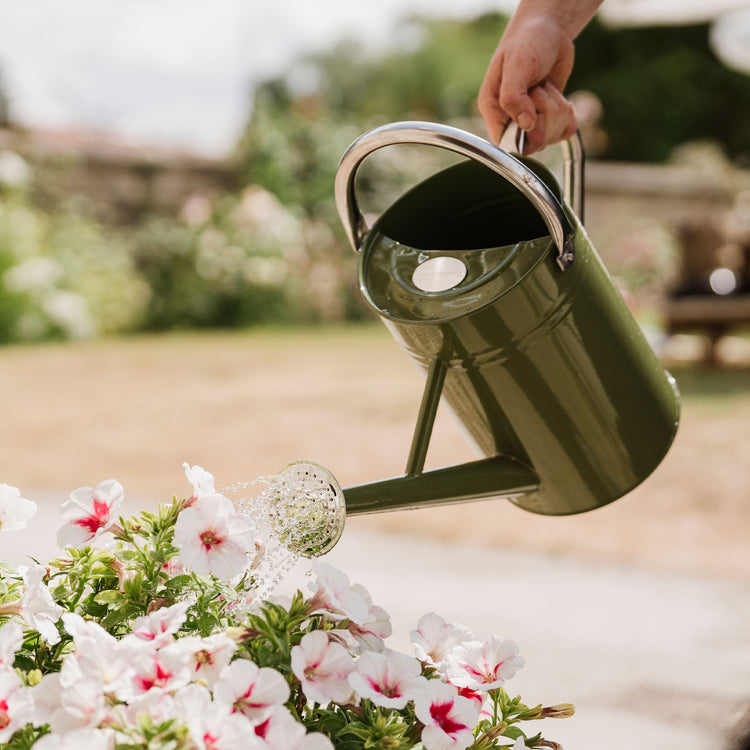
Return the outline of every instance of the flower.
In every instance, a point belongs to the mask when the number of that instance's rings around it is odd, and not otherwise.
[[[221,672],[230,662],[237,649],[237,644],[223,633],[217,633],[207,637],[186,636],[175,641],[175,645],[187,654],[194,681],[204,681],[209,687],[213,687],[217,681]]]
[[[30,567],[23,566],[19,567],[25,585],[25,589],[19,607],[19,613],[22,619],[30,626],[39,632],[41,636],[48,644],[53,645],[59,642],[60,636],[55,624],[60,618],[63,608],[55,602],[44,580],[46,573],[45,569],[35,562]]]
[[[387,708],[403,709],[409,701],[426,688],[427,681],[421,674],[421,666],[417,660],[404,654],[389,651],[385,653],[364,652],[357,660],[355,671],[349,674],[348,681],[351,687],[363,698],[367,698],[377,705]]]
[[[73,546],[80,546],[91,541],[114,524],[114,517],[124,498],[124,491],[122,485],[111,478],[99,484],[96,488],[82,487],[73,491],[62,506],[63,519],[67,522],[57,533],[57,542],[60,547]]]
[[[186,477],[193,487],[193,494],[186,504],[191,504],[203,494],[212,494],[216,492],[214,475],[197,465],[191,466],[185,461],[183,465]]]
[[[334,746],[414,748],[429,750],[506,750],[559,745],[520,728],[524,722],[572,715],[570,704],[526,706],[502,687],[523,662],[513,641],[495,636],[477,642],[468,630],[433,613],[421,618],[412,636],[416,657],[390,649],[385,643],[392,630],[390,619],[362,585],[326,563],[314,562],[316,577],[311,593],[261,595],[280,574],[273,567],[273,544],[253,549],[255,533],[251,519],[236,512],[230,500],[213,490],[213,477],[197,467],[185,467],[196,475],[195,496],[113,524],[112,517],[124,494],[114,480],[74,493],[64,507],[68,523],[61,536],[89,542],[108,529],[114,532],[108,545],[72,545],[45,566],[0,566],[0,747],[46,750],[165,750],[333,750]],[[268,553],[271,559],[256,567],[254,557]],[[16,499],[16,493],[0,489],[0,496]]]
[[[133,624],[132,635],[138,639],[152,643],[156,648],[173,642],[173,636],[180,628],[185,621],[189,602],[179,602],[169,607],[162,607],[144,616],[135,619]]]
[[[281,673],[269,667],[259,667],[254,663],[246,659],[238,659],[225,668],[220,675],[214,689],[215,698],[232,706],[233,712],[239,712],[256,722],[267,718],[274,708],[282,705],[288,700],[290,693],[289,686]]]
[[[360,590],[351,586],[347,575],[328,564],[314,560],[313,569],[316,575],[316,582],[310,585],[310,589],[315,592],[310,600],[309,607],[312,612],[323,612],[334,619],[348,619],[357,624],[366,622],[370,616],[370,605]]]
[[[19,649],[23,642],[23,631],[20,625],[12,620],[0,627],[0,669],[12,668],[15,660],[15,654]]]
[[[451,683],[457,686],[474,690],[487,691],[500,686],[513,677],[524,664],[524,658],[518,655],[518,647],[512,640],[493,635],[484,642],[474,641],[458,645],[443,661],[443,671]]]
[[[29,690],[24,688],[17,673],[8,667],[0,668],[0,743],[7,742],[17,729],[24,726],[28,720],[33,706]]]
[[[473,639],[473,635],[468,629],[461,625],[447,622],[440,616],[434,612],[430,612],[419,619],[416,630],[411,631],[411,638],[419,659],[435,667],[439,666],[446,654],[460,644]]]
[[[425,726],[420,736],[427,750],[463,750],[471,745],[474,739],[473,729],[477,722],[479,713],[474,703],[468,699],[458,695],[455,687],[437,680],[428,681],[427,689],[419,694],[414,700],[415,714]]]
[[[20,489],[0,482],[0,531],[18,530],[24,528],[37,512],[37,504],[20,496]]]
[[[293,647],[291,654],[291,669],[300,682],[304,694],[308,700],[325,706],[331,702],[344,703],[350,700],[353,691],[346,679],[354,669],[354,660],[340,644],[330,642],[327,634],[323,631],[316,630],[305,635],[298,646]]]
[[[174,531],[174,543],[180,552],[180,558],[185,566],[200,574],[210,574],[227,581],[245,568],[248,553],[255,543],[255,528],[249,517],[236,512],[230,500],[218,493],[208,493],[200,496],[192,506],[184,509],[178,517]]]

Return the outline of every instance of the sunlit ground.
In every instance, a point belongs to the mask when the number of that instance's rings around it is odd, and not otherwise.
[[[137,337],[93,343],[14,347],[2,349],[3,427],[0,439],[0,480],[21,488],[26,495],[43,497],[49,513],[74,488],[117,477],[136,507],[168,500],[188,490],[181,462],[198,463],[214,473],[220,486],[274,473],[294,459],[310,459],[326,465],[344,486],[402,474],[421,395],[422,379],[408,358],[379,325],[339,328]],[[664,348],[683,395],[681,426],[670,453],[652,476],[627,497],[594,512],[566,518],[546,518],[527,513],[502,500],[354,518],[350,525],[502,548],[560,553],[577,558],[627,561],[635,565],[750,580],[747,534],[750,529],[750,442],[750,359],[747,339],[729,338],[723,344],[730,365],[717,370],[700,365],[700,341],[681,336]],[[476,458],[450,415],[440,414],[431,442],[428,469]]]

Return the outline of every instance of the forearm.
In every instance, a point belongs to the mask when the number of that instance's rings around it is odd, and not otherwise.
[[[593,17],[603,0],[521,0],[511,20],[511,25],[516,25],[537,18],[553,19],[569,36],[571,40],[578,35]]]

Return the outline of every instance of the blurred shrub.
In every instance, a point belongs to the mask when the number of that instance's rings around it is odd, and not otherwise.
[[[85,216],[74,201],[52,213],[44,212],[34,207],[27,198],[24,173],[20,169],[20,162],[15,162],[14,180],[9,180],[9,172],[0,170],[0,342],[42,340],[56,338],[88,338],[95,335],[136,329],[141,323],[143,306],[151,293],[134,268],[128,243]]]

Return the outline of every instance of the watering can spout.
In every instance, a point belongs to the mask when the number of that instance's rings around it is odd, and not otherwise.
[[[501,497],[513,498],[534,493],[539,489],[539,480],[532,470],[510,457],[495,456],[485,459],[417,474],[409,474],[380,481],[343,488],[347,515],[353,515],[407,509],[413,509]]]

